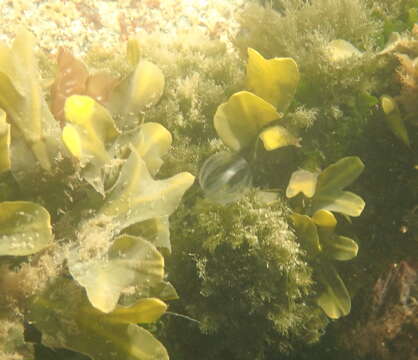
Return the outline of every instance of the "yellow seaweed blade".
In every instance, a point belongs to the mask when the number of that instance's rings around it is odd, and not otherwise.
[[[381,97],[381,105],[383,110],[385,114],[386,121],[390,129],[395,136],[403,142],[406,146],[410,147],[410,141],[408,133],[405,124],[401,115],[398,107],[396,103],[392,97],[385,95]]]
[[[194,182],[194,176],[187,172],[183,172],[166,179],[160,180],[154,180],[151,176],[144,161],[134,148],[125,163],[122,169],[119,177],[106,202],[103,207],[99,210],[99,214],[113,218],[114,231],[120,231],[133,224],[153,218],[170,215],[177,207],[184,193]]]
[[[49,172],[51,169],[51,164],[49,159],[47,146],[43,140],[44,132],[43,126],[44,106],[39,76],[39,72],[34,52],[35,42],[34,36],[28,30],[20,30],[17,34],[12,46],[13,60],[21,73],[17,78],[13,80],[17,89],[25,88],[25,110],[26,114],[22,117],[18,117],[14,120],[17,126],[29,143],[32,150],[43,168]],[[30,122],[27,121],[27,117],[30,117]]]
[[[93,256],[87,260],[81,255],[83,251],[77,248],[70,252],[68,258],[69,270],[74,279],[78,281],[81,286],[85,287],[89,301],[94,307],[104,313],[110,313],[115,309],[122,292],[134,286],[138,292],[145,290],[152,286],[157,284],[163,280],[164,272],[164,259],[158,250],[150,242],[138,237],[123,234],[115,239],[107,254],[102,256]]]
[[[0,203],[0,256],[8,255],[13,256],[24,256],[33,254],[51,245],[53,238],[52,230],[50,220],[50,216],[47,210],[36,203],[24,201],[13,201],[9,202],[4,202]]]
[[[38,294],[30,303],[28,314],[29,321],[36,323],[38,328],[46,335],[44,339],[46,346],[59,346],[88,355],[91,359],[100,360],[169,360],[167,352],[163,345],[149,332],[136,324],[111,321],[111,314],[102,313],[91,306],[86,298],[83,290],[72,280],[60,278],[53,286],[49,286],[42,294]]]
[[[151,175],[155,175],[160,168],[163,162],[162,157],[167,154],[172,142],[172,137],[170,132],[165,127],[158,123],[150,122],[142,125],[137,135],[132,142],[134,146],[147,165],[147,167]]]
[[[144,60],[139,62],[131,80],[131,84],[129,98],[129,102],[127,105],[129,111],[138,113],[156,104],[162,96],[165,85],[165,79],[161,70],[154,64]]]
[[[363,171],[365,166],[361,159],[355,156],[348,156],[350,157],[345,157],[330,165],[320,173],[318,180],[318,187],[317,189],[318,193],[326,192],[329,193],[341,190],[348,186],[352,183],[360,176]]]
[[[94,113],[95,101],[91,98],[87,96],[73,95],[66,100],[65,107],[65,115],[66,121],[76,124],[80,125],[84,125],[89,123]]]
[[[163,345],[149,332],[143,328],[129,323],[127,333],[129,337],[130,341],[130,352],[129,354],[132,358],[140,360],[154,359],[163,360],[170,360],[167,352]],[[126,341],[122,335],[121,339]]]
[[[335,237],[334,232],[337,224],[337,220],[332,212],[327,210],[322,209],[315,212],[312,217],[312,221],[317,225],[319,238],[320,240],[321,246],[324,250],[330,243],[334,242]]]
[[[318,305],[320,306],[329,318],[336,319],[349,314],[351,309],[351,299],[348,291],[343,281],[333,266],[330,264],[322,262],[316,269],[318,274],[318,278],[324,289],[317,300]]]
[[[10,159],[10,124],[7,123],[6,118],[6,114],[4,110],[0,109],[0,173],[9,170],[11,166]]]
[[[308,251],[309,255],[313,257],[317,255],[322,251],[319,237],[317,229],[314,222],[309,216],[296,213],[293,213],[291,217],[295,228],[296,233],[300,242],[304,248]]]
[[[349,191],[344,191],[339,190],[332,192],[323,192],[319,193],[315,196],[313,200],[312,207],[314,211],[321,209],[340,213],[346,215],[356,217],[360,216],[365,207],[365,203],[363,199],[359,196]]]
[[[312,219],[316,225],[320,226],[321,227],[335,228],[337,224],[337,221],[335,217],[331,212],[327,210],[322,209],[317,211],[316,211],[312,217]]]
[[[66,99],[64,108],[66,119],[69,123],[63,128],[62,137],[64,143],[73,156],[79,160],[81,169],[83,167],[82,175],[93,188],[104,196],[104,185],[102,175],[102,171],[104,166],[110,163],[111,157],[106,148],[106,143],[113,140],[120,134],[109,112],[102,106],[93,99],[87,96],[74,95]]]
[[[106,109],[92,98],[88,96],[74,95],[66,99],[65,108],[65,112],[66,120],[74,124],[80,125],[85,128],[88,132],[97,134],[104,142],[110,141],[117,137],[120,133],[116,127],[115,123],[110,114]]]
[[[317,183],[318,173],[314,173],[303,169],[301,169],[292,173],[291,177],[289,181],[289,184],[286,190],[286,194],[287,198],[291,198],[297,196],[301,191],[307,198],[312,198],[315,193]]]
[[[105,146],[107,142],[116,138],[119,133],[112,118],[106,109],[96,102],[91,98],[87,96],[74,95],[66,99],[65,108],[65,112],[66,120],[70,123],[65,126],[63,133],[63,141],[72,154],[80,161],[82,167],[91,162],[97,166],[103,166],[110,158]]]
[[[16,88],[10,79],[7,74],[0,70],[0,106],[11,116],[13,120],[19,117],[19,110],[24,107],[24,96],[18,92]]]
[[[286,128],[276,125],[278,126],[273,126],[266,129],[261,132],[259,136],[263,143],[264,147],[267,151],[271,151],[283,147],[292,145],[295,146],[300,147],[300,139],[293,136]]]
[[[164,248],[171,252],[170,236],[169,223],[169,216],[163,216],[150,219],[144,221],[130,226],[124,230],[124,233],[135,236],[139,236],[145,238],[158,248]]]
[[[22,135],[22,146],[28,147],[42,168],[49,172],[52,170],[51,161],[52,154],[59,150],[51,142],[46,140],[52,140],[45,138],[41,139],[42,132],[37,132],[37,126],[31,126],[36,123],[37,115],[33,114],[37,107],[32,111],[30,107],[31,100],[27,97],[21,95],[17,90],[12,82],[5,73],[0,72],[0,106],[4,108],[8,114],[11,125],[19,130]],[[18,163],[26,170],[34,164],[27,166],[22,166],[25,162],[25,158],[21,157],[18,162],[15,161],[11,164],[12,170],[21,170]],[[33,119],[35,122],[27,121],[27,118]],[[16,156],[18,151],[14,151]]]
[[[214,117],[214,125],[217,132],[225,144],[235,151],[237,151],[251,144],[256,138],[263,127],[273,121],[280,118],[280,115],[272,105],[256,95],[246,91],[241,91],[231,96],[227,102],[220,105],[217,110]]]
[[[13,154],[27,152],[26,148],[31,151],[41,168],[49,172],[53,171],[53,165],[57,160],[56,154],[62,150],[62,144],[59,140],[59,126],[53,118],[43,97],[36,57],[33,50],[35,41],[33,35],[25,30],[19,30],[10,50],[5,45],[0,45],[0,106],[7,112],[11,126],[19,130],[24,141],[14,148]],[[12,163],[12,173],[22,173],[33,165],[27,162],[34,162],[30,160],[22,160]]]
[[[5,44],[1,42],[0,43],[0,70],[9,78],[15,78],[16,74],[16,67],[14,63],[13,62],[12,52],[10,48]]]
[[[130,65],[135,66],[138,64],[141,56],[139,41],[137,38],[129,38],[127,44],[127,58]]]
[[[167,308],[167,304],[157,298],[145,298],[141,299],[134,304],[128,307],[122,306],[118,306],[110,313],[104,318],[106,322],[119,323],[133,324],[140,323],[150,323],[154,322],[160,318],[165,312]]]
[[[334,236],[333,240],[326,244],[324,248],[324,254],[328,257],[335,260],[344,261],[350,260],[357,256],[358,250],[358,245],[353,239],[343,236]]]
[[[292,58],[275,58],[267,60],[255,50],[249,47],[248,52],[247,75],[247,88],[254,93],[273,105],[279,111],[283,113],[286,111],[294,96],[299,82],[300,76],[297,64]]]
[[[72,155],[78,159],[81,159],[82,155],[82,145],[80,137],[78,132],[74,127],[73,125],[69,124],[67,124],[64,128],[63,130],[62,137],[65,144]]]

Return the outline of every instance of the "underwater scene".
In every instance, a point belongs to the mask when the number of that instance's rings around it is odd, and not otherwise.
[[[393,360],[418,360],[418,0],[0,0],[0,360]]]

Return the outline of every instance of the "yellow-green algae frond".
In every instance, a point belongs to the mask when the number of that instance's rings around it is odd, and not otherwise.
[[[167,304],[163,301],[177,298],[176,290],[164,279],[164,259],[160,250],[171,250],[168,217],[177,207],[184,193],[195,182],[191,173],[183,172],[166,179],[155,178],[171,145],[173,135],[159,123],[140,123],[141,113],[160,100],[164,87],[164,76],[157,66],[145,60],[132,64],[133,70],[122,82],[130,86],[108,87],[109,97],[104,105],[86,94],[71,94],[63,100],[65,120],[60,129],[60,118],[54,118],[44,97],[34,51],[34,37],[24,29],[17,36],[11,48],[0,45],[0,138],[2,179],[9,179],[4,197],[7,201],[0,202],[0,291],[5,295],[0,298],[0,334],[7,328],[16,332],[13,342],[0,340],[0,354],[10,357],[33,354],[33,346],[24,342],[22,321],[29,321],[42,332],[44,346],[63,347],[87,354],[95,360],[123,360],[169,359],[164,346],[147,330],[137,324],[154,322],[167,310]],[[31,186],[38,176],[48,191],[42,191],[43,187]],[[129,114],[120,113],[120,108],[129,108]],[[69,85],[63,81],[61,90]],[[68,66],[75,65],[72,59]]]
[[[299,141],[285,127],[278,125],[270,125],[273,121],[281,119],[292,101],[299,81],[299,73],[297,65],[292,58],[275,58],[267,60],[254,49],[248,48],[248,56],[246,85],[249,91],[241,91],[232,95],[227,102],[219,106],[214,117],[214,125],[217,132],[225,144],[235,151],[244,149],[252,144],[259,135],[266,150],[271,151],[287,145],[299,145]]]
[[[297,236],[303,247],[307,250],[309,257],[316,259],[314,267],[319,281],[324,287],[317,300],[318,304],[330,318],[336,319],[348,315],[351,309],[351,298],[344,283],[332,264],[331,260],[347,261],[357,256],[358,246],[354,240],[348,237],[335,234],[335,229],[337,225],[337,219],[333,212],[339,213],[345,216],[360,216],[365,206],[364,200],[359,196],[343,189],[357,179],[364,169],[364,165],[358,157],[346,157],[329,166],[321,172],[312,172],[302,169],[295,171],[292,175],[285,193],[288,198],[294,198],[301,194],[307,199],[303,206],[304,214],[301,214],[302,208],[293,212],[292,217]]]

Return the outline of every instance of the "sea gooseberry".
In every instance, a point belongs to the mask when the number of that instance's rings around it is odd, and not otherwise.
[[[246,189],[250,187],[252,183],[252,176],[250,166],[246,159],[235,153],[221,152],[213,155],[204,162],[199,174],[199,183],[207,198],[217,203],[225,204],[237,200],[242,196]]]

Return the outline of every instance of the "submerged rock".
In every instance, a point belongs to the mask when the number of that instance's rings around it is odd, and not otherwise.
[[[383,360],[395,359],[404,360],[418,360],[418,304],[417,300],[418,280],[418,265],[403,260],[399,264],[393,264],[387,273],[378,279],[368,300],[368,304],[362,312],[360,320],[347,332],[342,342],[344,347],[355,354],[356,358]]]

